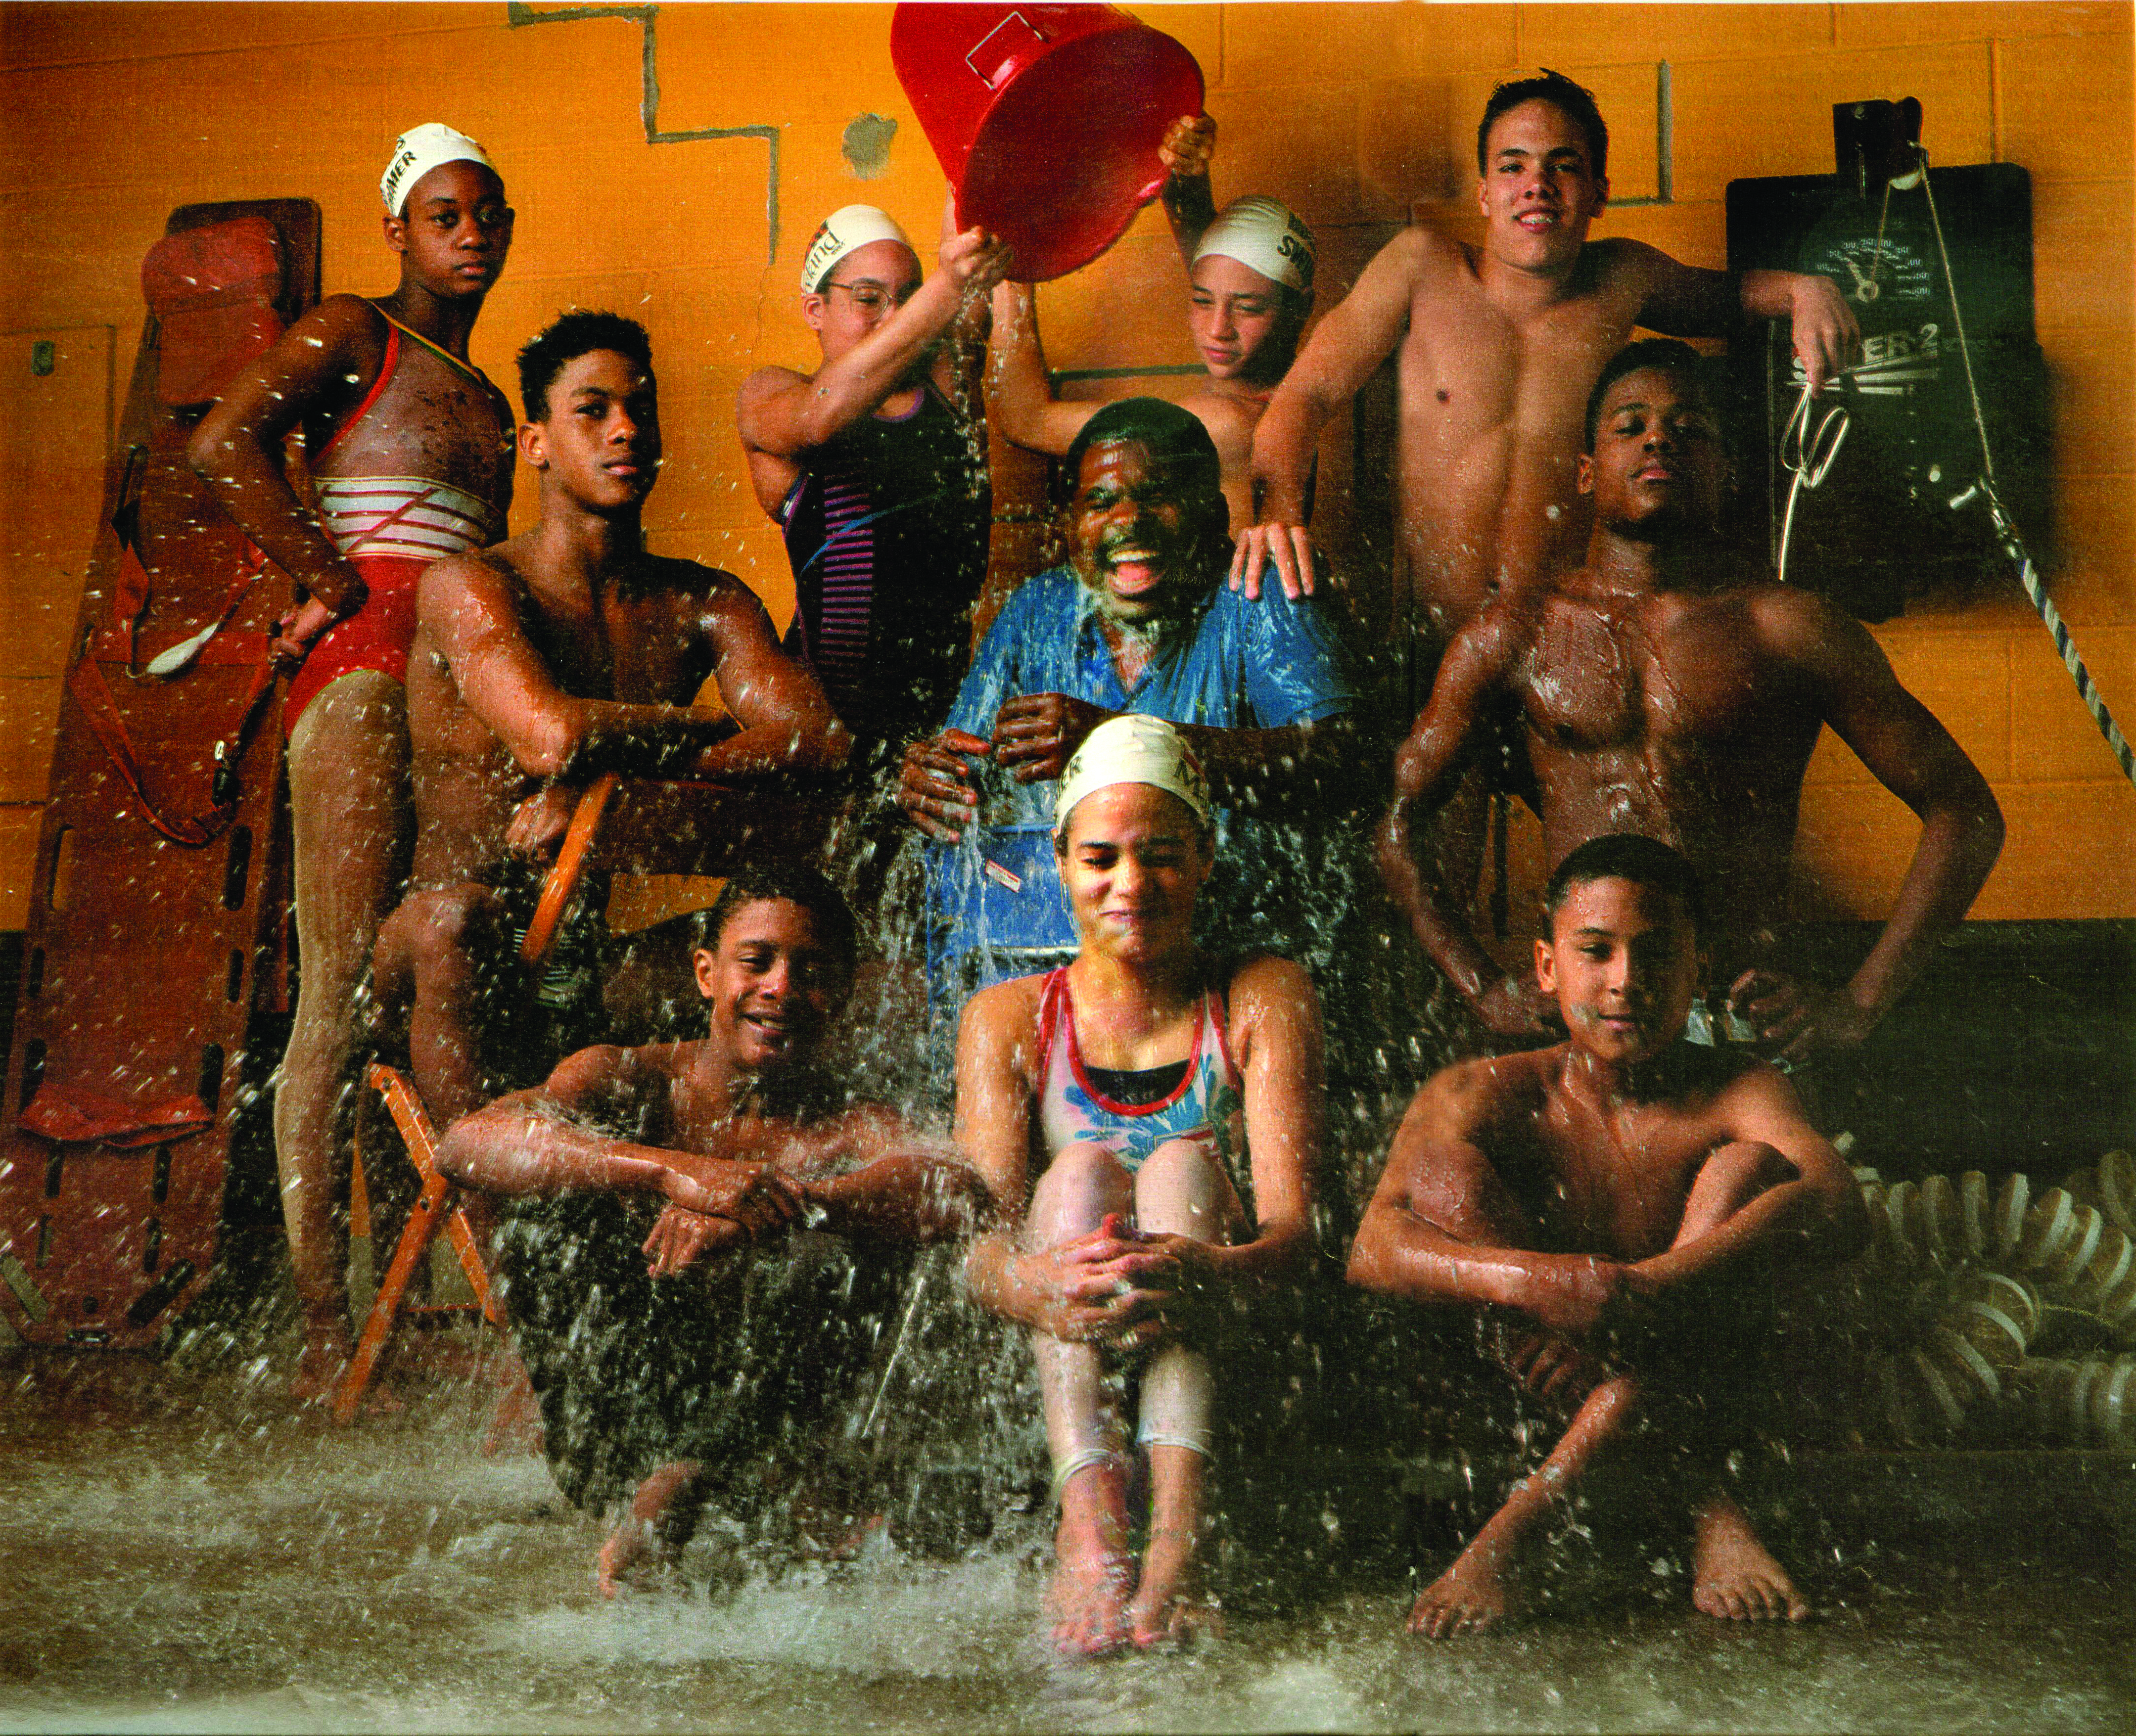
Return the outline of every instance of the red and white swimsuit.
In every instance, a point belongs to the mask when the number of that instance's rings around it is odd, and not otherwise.
[[[404,682],[415,627],[416,586],[423,570],[439,559],[493,543],[505,528],[503,507],[434,478],[383,476],[320,476],[313,482],[324,529],[365,581],[369,594],[355,613],[333,624],[316,641],[291,682],[284,712],[285,729],[292,732],[309,702],[339,676],[360,670],[375,670]],[[402,354],[404,333],[496,395],[509,427],[509,405],[485,376],[377,311],[388,325],[384,358],[376,383],[319,454],[323,460],[373,409],[397,370]]]

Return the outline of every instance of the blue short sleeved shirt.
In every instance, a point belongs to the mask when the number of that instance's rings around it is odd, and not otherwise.
[[[1012,594],[992,626],[962,686],[948,725],[983,737],[990,736],[999,707],[1012,697],[1059,691],[1104,709],[1218,728],[1268,729],[1318,721],[1348,713],[1357,701],[1335,625],[1318,599],[1286,597],[1271,565],[1257,601],[1218,582],[1201,609],[1193,633],[1150,665],[1131,692],[1123,686],[1095,609],[1071,569],[1061,565],[1033,577]],[[1013,788],[1013,814],[989,803],[987,818],[998,824],[1049,822],[1056,786],[1046,782]]]

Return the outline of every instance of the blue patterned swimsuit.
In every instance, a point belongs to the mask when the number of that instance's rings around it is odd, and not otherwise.
[[[1037,1015],[1040,1039],[1039,1127],[1049,1161],[1070,1145],[1085,1142],[1104,1146],[1132,1174],[1163,1144],[1179,1138],[1210,1142],[1243,1198],[1250,1198],[1240,1075],[1227,1048],[1226,1003],[1216,989],[1204,989],[1193,1047],[1177,1087],[1158,1101],[1138,1104],[1123,1103],[1106,1094],[1092,1079],[1077,1045],[1066,966],[1047,974]]]

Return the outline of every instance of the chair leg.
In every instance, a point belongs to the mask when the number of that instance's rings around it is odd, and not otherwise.
[[[506,1323],[464,1200],[456,1193],[444,1220],[444,1229],[486,1321],[502,1331]]]
[[[338,1423],[352,1421],[398,1318],[409,1283],[440,1229],[446,1233],[486,1321],[502,1333],[506,1326],[503,1311],[463,1195],[437,1167],[435,1133],[410,1082],[395,1069],[375,1063],[367,1069],[367,1082],[386,1100],[423,1185],[365,1322],[354,1355],[335,1395],[333,1415]],[[523,1428],[534,1407],[534,1396],[523,1367],[507,1344],[506,1381],[488,1428],[484,1452],[493,1453]]]
[[[442,1223],[460,1215],[453,1205],[454,1188],[436,1166],[434,1135],[425,1111],[409,1082],[393,1068],[375,1062],[366,1070],[367,1083],[383,1098],[422,1181],[421,1193],[409,1216],[389,1268],[382,1276],[348,1368],[334,1396],[333,1415],[337,1423],[352,1421],[392,1331],[408,1286]],[[486,1275],[476,1291],[489,1318],[491,1309]],[[461,1254],[464,1266],[474,1253],[471,1234]]]
[[[499,1390],[487,1425],[482,1450],[484,1457],[493,1457],[516,1443],[536,1452],[541,1451],[542,1419],[538,1399],[522,1360],[507,1346]]]
[[[352,1421],[398,1314],[402,1301],[420,1260],[425,1255],[444,1215],[450,1186],[443,1176],[434,1172],[425,1179],[420,1196],[411,1211],[388,1270],[382,1278],[348,1368],[335,1395],[333,1414],[337,1423]]]

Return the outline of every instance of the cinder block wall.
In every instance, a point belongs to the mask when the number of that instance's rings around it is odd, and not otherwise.
[[[919,239],[935,232],[944,183],[890,64],[888,6],[664,5],[643,21],[547,6],[154,4],[0,6],[0,927],[20,926],[66,647],[114,427],[141,326],[138,263],[173,207],[192,201],[303,194],[323,207],[328,291],[389,289],[375,182],[393,137],[409,124],[440,118],[483,138],[503,167],[519,219],[514,255],[474,337],[475,360],[502,379],[517,344],[566,305],[609,305],[648,324],[661,365],[670,463],[649,516],[655,546],[735,570],[784,618],[792,598],[782,550],[750,495],[731,424],[735,389],[754,366],[813,357],[794,303],[799,251],[823,214],[856,198],[884,205]],[[2053,377],[2056,594],[2107,694],[2136,719],[2136,575],[2132,575],[2132,10],[2125,3],[1945,5],[1211,5],[1136,8],[1196,53],[1220,124],[1218,196],[1265,191],[1294,204],[1322,234],[1324,298],[1339,296],[1378,244],[1410,215],[1465,224],[1474,116],[1497,76],[1546,64],[1594,86],[1612,123],[1614,209],[1598,232],[1640,236],[1702,265],[1724,263],[1723,188],[1732,177],[1828,171],[1832,101],[1918,95],[1937,162],[2015,161],[2034,177],[2039,328]],[[1975,914],[1992,918],[2136,917],[2136,807],[2013,582],[2000,595],[1921,607],[1877,631],[1905,681],[1944,719],[1993,781],[2011,823],[2009,847]],[[1149,211],[1100,265],[1041,292],[1050,360],[1059,368],[1156,367],[1189,362],[1182,276],[1160,214]],[[1813,769],[1800,849],[1804,908],[1828,915],[1881,914],[1896,890],[1911,840],[1911,817],[1828,738]],[[862,181],[842,149],[848,125],[867,114],[897,123],[886,167]],[[1338,437],[1323,456],[1323,516],[1345,541],[1350,454]],[[38,337],[56,343],[56,372],[31,378],[27,351]],[[1667,62],[1671,116],[1664,201],[1658,85]],[[681,137],[723,129],[774,129],[776,156],[765,136]],[[1005,497],[1030,487],[1028,467],[1005,470]],[[1515,866],[1532,879],[1532,839]]]

